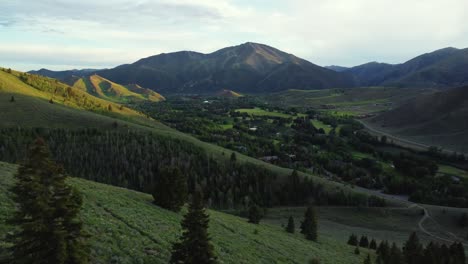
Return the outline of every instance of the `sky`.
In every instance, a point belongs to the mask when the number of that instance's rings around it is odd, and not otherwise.
[[[392,63],[401,63],[418,55],[446,47],[468,48],[468,24],[466,20],[467,0],[260,0],[68,0],[0,0],[0,66],[23,70],[46,68],[56,70],[91,68],[108,68],[157,54],[185,50],[209,53],[224,47],[237,45],[247,42],[263,43],[308,60],[321,66],[330,65],[353,66],[372,61]]]

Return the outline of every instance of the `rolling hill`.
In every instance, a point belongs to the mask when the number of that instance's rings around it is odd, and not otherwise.
[[[468,67],[468,49],[444,48],[433,52],[421,55],[401,64],[390,64],[373,62],[346,69],[341,72],[349,73],[355,76],[361,86],[386,86],[409,87],[423,87],[427,88],[434,87],[439,88],[456,87],[468,84],[468,74],[465,69]]]
[[[113,82],[106,79],[98,75],[94,74],[93,75],[80,78],[74,82],[73,87],[79,89],[99,98],[105,99],[109,101],[120,103],[124,103],[141,101],[146,100],[154,102],[158,102],[164,100],[164,97],[157,93],[151,90],[143,88],[136,84],[132,84],[124,86]]]
[[[101,70],[93,72],[114,82],[122,84],[134,83],[165,94],[183,93],[214,94],[222,89],[234,90],[243,93],[265,93],[290,89],[305,89],[342,88],[354,86],[354,78],[349,74],[336,72],[316,65],[295,56],[266,45],[248,42],[237,46],[229,47],[207,54],[190,51],[183,51],[171,53],[165,53],[142,59],[134,63],[121,65],[112,69]],[[63,80],[76,73],[64,74],[67,72],[51,73],[44,70],[37,73],[52,77],[58,76]]]
[[[438,92],[416,97],[401,106],[380,115],[368,121],[369,124],[381,130],[390,132],[395,135],[429,145],[440,145],[456,151],[468,152],[468,86],[448,90],[443,92]]]

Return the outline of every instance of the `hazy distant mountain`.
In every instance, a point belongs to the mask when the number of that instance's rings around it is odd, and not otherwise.
[[[336,72],[316,65],[292,55],[266,45],[254,43],[246,43],[241,45],[222,49],[209,54],[186,51],[157,55],[142,59],[132,64],[122,65],[112,69],[99,71],[99,75],[118,83],[136,83],[162,93],[213,93],[223,89],[228,89],[246,93],[269,92],[291,89],[319,89],[337,87],[350,87],[354,86],[353,76]]]
[[[347,70],[350,68],[336,65],[331,65],[329,66],[325,66],[325,68],[338,72],[342,72]]]
[[[360,86],[388,86],[411,87],[455,87],[468,84],[468,49],[445,48],[429,53],[421,55],[404,63],[395,65],[373,62],[354,67],[344,71],[352,74],[358,79]]]

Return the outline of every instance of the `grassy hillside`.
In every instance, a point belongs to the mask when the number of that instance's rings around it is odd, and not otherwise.
[[[218,146],[197,140],[193,137],[170,128],[131,109],[124,107],[120,110],[120,105],[91,95],[76,88],[72,88],[53,79],[34,75],[27,75],[26,83],[19,78],[22,73],[14,71],[10,74],[5,71],[0,71],[0,108],[2,114],[0,127],[30,127],[75,128],[92,127],[102,129],[115,129],[114,123],[119,123],[118,129],[128,130],[128,129],[151,132],[160,135],[172,137],[190,142],[202,148],[210,155],[218,159],[228,159],[232,151]],[[293,170],[280,167],[237,153],[237,160],[241,162],[248,162],[265,168],[278,175],[277,181],[285,181]],[[326,190],[331,191],[358,192],[367,193],[366,189],[357,191],[348,186],[309,174],[300,173],[303,176],[312,177],[316,183],[322,184]],[[15,97],[15,102],[10,102],[11,95]],[[111,105],[112,112],[105,108]],[[52,97],[54,103],[48,103]],[[33,83],[36,87],[26,84]]]
[[[468,87],[461,87],[442,92],[439,92],[415,98],[405,104],[390,111],[384,113],[368,121],[367,123],[379,130],[410,140],[431,146],[434,145],[460,152],[468,153]]]
[[[164,97],[157,93],[151,90],[143,88],[138,85],[134,84],[128,85],[126,86],[115,83],[95,74],[90,76],[81,78],[74,83],[73,87],[77,88],[99,98],[114,102],[121,103],[133,102],[138,101],[146,100],[156,102],[164,100]]]
[[[390,109],[409,99],[422,94],[428,93],[434,91],[431,89],[418,89],[396,88],[374,87],[367,87],[363,88],[339,89],[315,90],[290,90],[283,92],[274,94],[265,98],[275,104],[284,106],[303,107],[311,107],[353,115],[365,114],[377,112]]]
[[[81,216],[85,224],[85,228],[92,236],[90,240],[92,252],[93,263],[167,263],[170,255],[170,247],[180,234],[180,222],[184,212],[176,213],[162,209],[152,204],[152,197],[149,195],[75,178],[70,178],[69,182],[83,193],[84,199],[84,206]],[[345,241],[328,237],[326,233],[321,232],[318,243],[307,241],[299,234],[287,234],[278,224],[265,224],[255,225],[247,223],[246,219],[215,211],[209,211],[211,219],[209,231],[215,247],[215,251],[222,263],[305,263],[312,258],[318,258],[323,263],[337,264],[342,263],[361,263],[366,255],[366,249],[358,256],[353,253],[353,247],[347,246]],[[0,234],[5,234],[12,228],[5,224],[5,220],[12,214],[13,204],[9,197],[8,189],[13,183],[13,176],[18,166],[0,162]],[[6,246],[5,242],[0,242],[0,249]]]

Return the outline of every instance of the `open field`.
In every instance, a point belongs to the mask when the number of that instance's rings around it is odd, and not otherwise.
[[[176,213],[162,209],[152,204],[152,197],[146,194],[75,178],[70,178],[69,182],[84,194],[84,205],[81,216],[85,224],[85,228],[92,236],[90,240],[93,263],[167,263],[170,253],[171,244],[175,241],[180,234],[180,222],[184,212]],[[209,211],[210,217],[210,226],[209,230],[215,249],[216,254],[223,263],[305,263],[312,258],[318,258],[323,263],[335,264],[362,263],[367,251],[363,249],[361,255],[357,256],[353,252],[353,247],[346,245],[346,241],[337,240],[321,231],[318,243],[307,241],[299,234],[288,234],[276,223],[263,223],[259,225],[248,224],[246,219],[215,211]],[[0,162],[0,228],[1,234],[0,239],[12,228],[6,225],[5,221],[12,212],[13,204],[9,197],[8,189],[13,183],[12,175],[18,166]],[[6,246],[5,242],[0,242],[0,249]]]
[[[259,108],[255,108],[251,109],[247,108],[245,109],[237,109],[236,111],[240,113],[246,113],[250,115],[263,116],[270,116],[275,117],[288,118],[292,117],[291,115],[283,113],[268,111]]]

